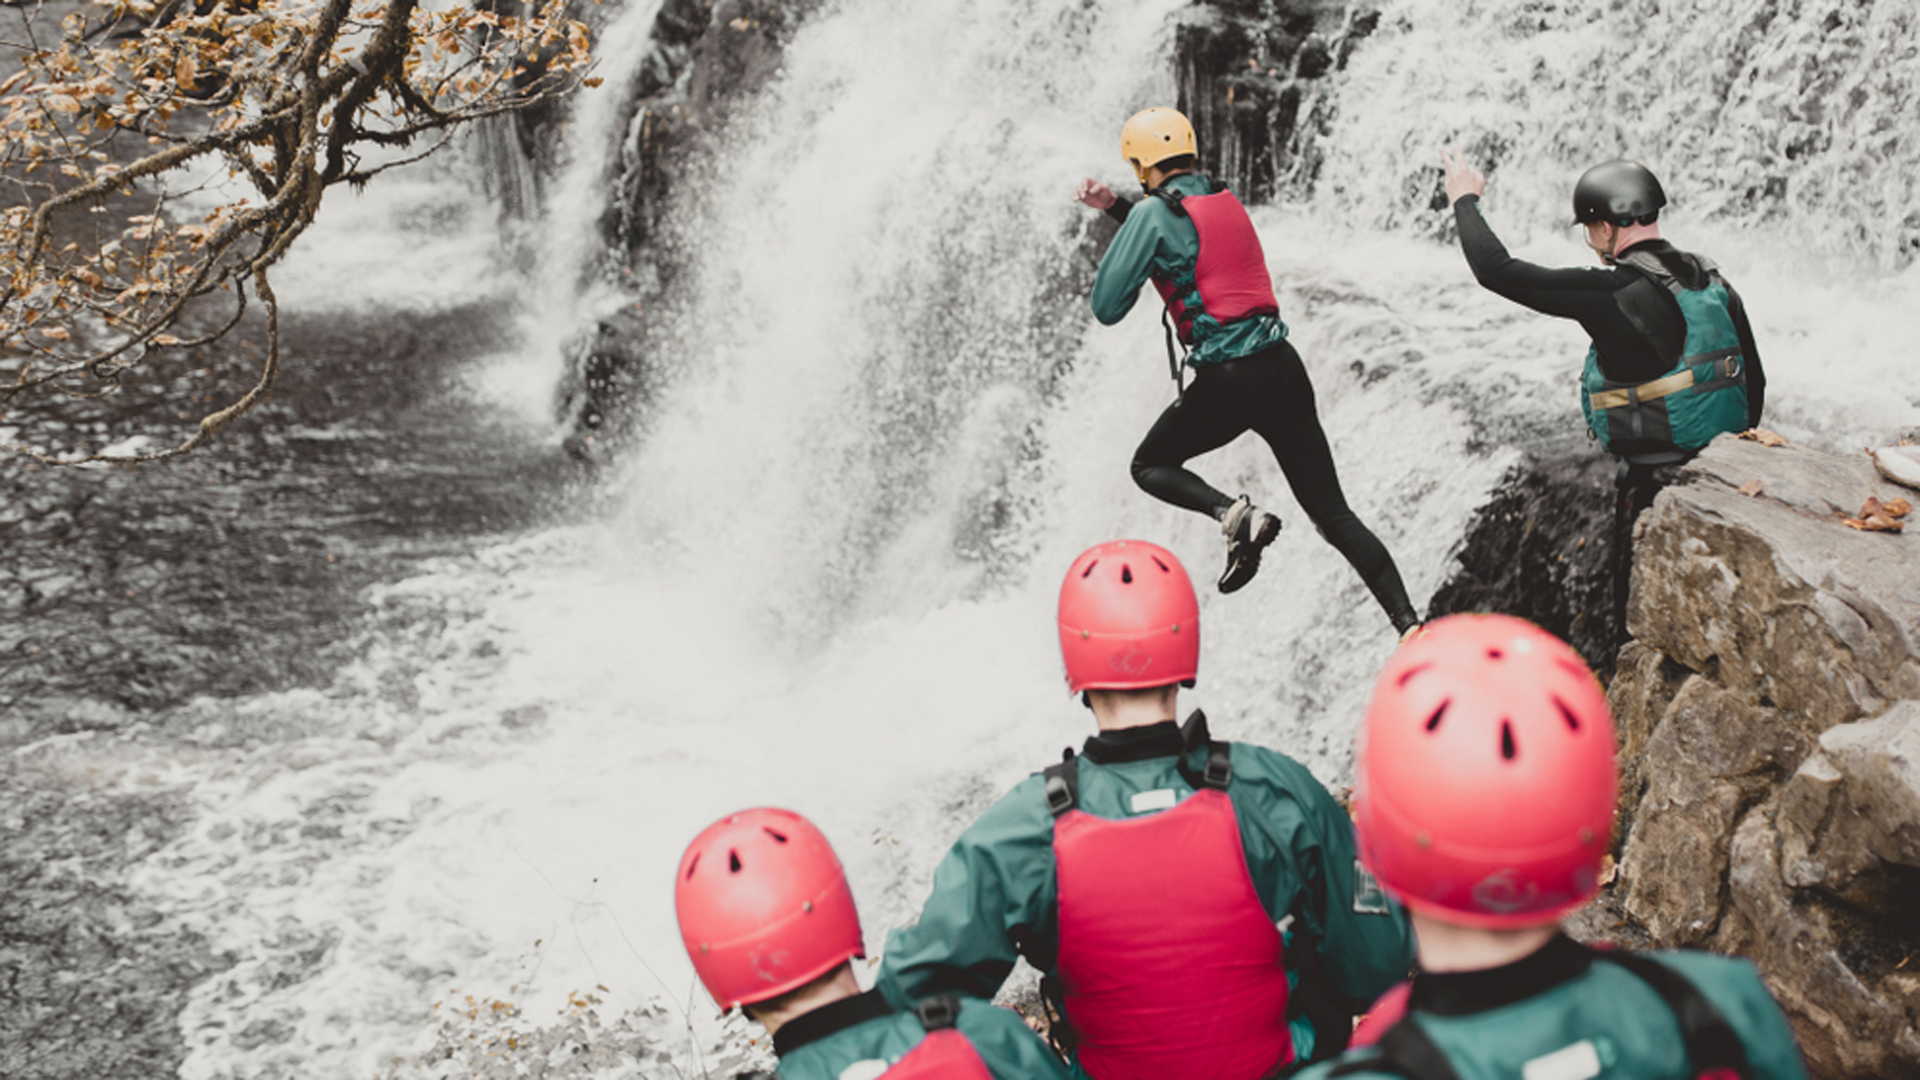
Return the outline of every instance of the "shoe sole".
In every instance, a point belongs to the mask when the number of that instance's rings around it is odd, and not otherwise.
[[[1232,557],[1217,584],[1220,593],[1232,593],[1245,586],[1256,575],[1260,565],[1263,549],[1277,537],[1282,524],[1278,518],[1271,515],[1265,515],[1260,528],[1244,545],[1245,550]]]

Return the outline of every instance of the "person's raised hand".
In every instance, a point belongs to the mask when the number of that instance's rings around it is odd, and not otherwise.
[[[1484,175],[1456,151],[1449,148],[1442,148],[1440,155],[1445,175],[1445,191],[1450,205],[1465,195],[1472,194],[1478,196],[1484,193],[1486,182]]]
[[[1108,186],[1093,179],[1084,179],[1078,185],[1074,194],[1075,200],[1097,210],[1106,210],[1114,204],[1117,197]]]

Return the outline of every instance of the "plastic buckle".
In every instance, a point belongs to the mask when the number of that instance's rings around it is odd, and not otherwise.
[[[959,1004],[956,998],[948,995],[942,995],[920,1001],[915,1007],[915,1011],[924,1029],[932,1031],[954,1027],[959,1010]]]
[[[1229,786],[1233,771],[1231,761],[1225,754],[1210,753],[1203,775],[1206,786],[1224,790]]]
[[[1075,800],[1072,791],[1062,776],[1050,776],[1046,778],[1045,795],[1049,811],[1057,818],[1072,808]]]

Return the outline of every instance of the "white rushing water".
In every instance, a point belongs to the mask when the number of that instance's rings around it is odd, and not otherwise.
[[[189,1077],[368,1077],[423,1046],[438,1003],[466,995],[517,1002],[537,1021],[595,986],[615,1011],[661,997],[711,1030],[672,923],[671,872],[685,843],[714,817],[749,805],[784,804],[820,823],[849,865],[872,947],[916,910],[943,847],[998,793],[1090,732],[1087,714],[1061,691],[1051,617],[1058,576],[1079,549],[1121,535],[1168,544],[1204,583],[1218,571],[1218,527],[1140,495],[1126,473],[1132,448],[1170,398],[1157,323],[1146,305],[1115,330],[1096,326],[1067,282],[1093,215],[1068,199],[1081,175],[1125,180],[1114,142],[1125,115],[1169,96],[1170,0],[998,0],[914,5],[846,0],[804,28],[701,199],[698,301],[675,326],[670,378],[600,520],[523,536],[370,590],[361,658],[328,687],[241,701],[199,701],[202,737],[114,750],[67,739],[25,750],[131,787],[181,786],[198,809],[194,827],[137,871],[136,886],[236,960],[199,989],[183,1016]],[[1487,434],[1577,420],[1578,327],[1531,316],[1476,288],[1457,251],[1411,230],[1382,188],[1518,114],[1543,128],[1575,85],[1494,106],[1485,95],[1516,77],[1505,64],[1409,79],[1418,58],[1479,47],[1475,34],[1504,24],[1497,4],[1436,30],[1432,3],[1406,2],[1354,61],[1319,203],[1256,211],[1293,339],[1307,360],[1350,501],[1393,552],[1419,604],[1444,580],[1467,519],[1521,450]],[[1220,734],[1279,746],[1337,785],[1368,682],[1394,640],[1361,583],[1296,510],[1265,447],[1250,437],[1199,463],[1216,487],[1249,491],[1288,521],[1257,582],[1229,599],[1203,589],[1203,704]],[[1911,344],[1920,337],[1920,270],[1895,271],[1799,232],[1734,227],[1677,204],[1667,234],[1715,257],[1747,297],[1770,376],[1771,426],[1802,442],[1848,450],[1920,423]],[[492,220],[455,177],[391,183],[327,215],[281,291],[289,305],[431,304],[522,287],[487,254]],[[610,89],[584,103],[542,282],[582,239],[583,208],[620,111],[612,99],[657,4],[626,11],[602,40]],[[551,403],[559,320],[584,318],[608,297],[541,294],[523,339],[475,361],[472,394],[502,410],[541,416]],[[1567,162],[1514,160],[1495,176],[1487,213],[1518,254],[1557,264],[1584,257],[1553,220]],[[1526,44],[1544,64],[1591,56],[1604,47],[1574,31]],[[431,237],[437,272],[408,283],[387,273]],[[1595,159],[1624,149],[1598,137],[1568,154]],[[236,728],[275,733],[229,749]]]

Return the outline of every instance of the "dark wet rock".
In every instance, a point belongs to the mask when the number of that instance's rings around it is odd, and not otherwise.
[[[1865,459],[1721,438],[1693,461],[1643,518],[1637,532],[1629,624],[1636,640],[1623,651],[1609,694],[1621,731],[1625,834],[1618,878],[1600,907],[1616,922],[1587,929],[1657,946],[1700,945],[1753,958],[1788,1013],[1817,1076],[1919,1077],[1920,909],[1920,535],[1856,532],[1841,523],[1870,495],[1897,495]]]
[[[1288,190],[1304,190],[1316,177],[1320,162],[1316,139],[1333,121],[1326,79],[1344,68],[1354,49],[1377,28],[1378,6],[1346,0],[1200,0],[1178,17],[1173,41],[1179,107],[1193,122],[1204,168],[1250,200],[1267,201]]]
[[[1613,460],[1582,443],[1574,447],[1546,451],[1513,468],[1475,516],[1457,550],[1458,569],[1434,594],[1427,613],[1431,619],[1450,613],[1496,611],[1528,618],[1569,642],[1604,679],[1612,673],[1618,646],[1611,596]]]

